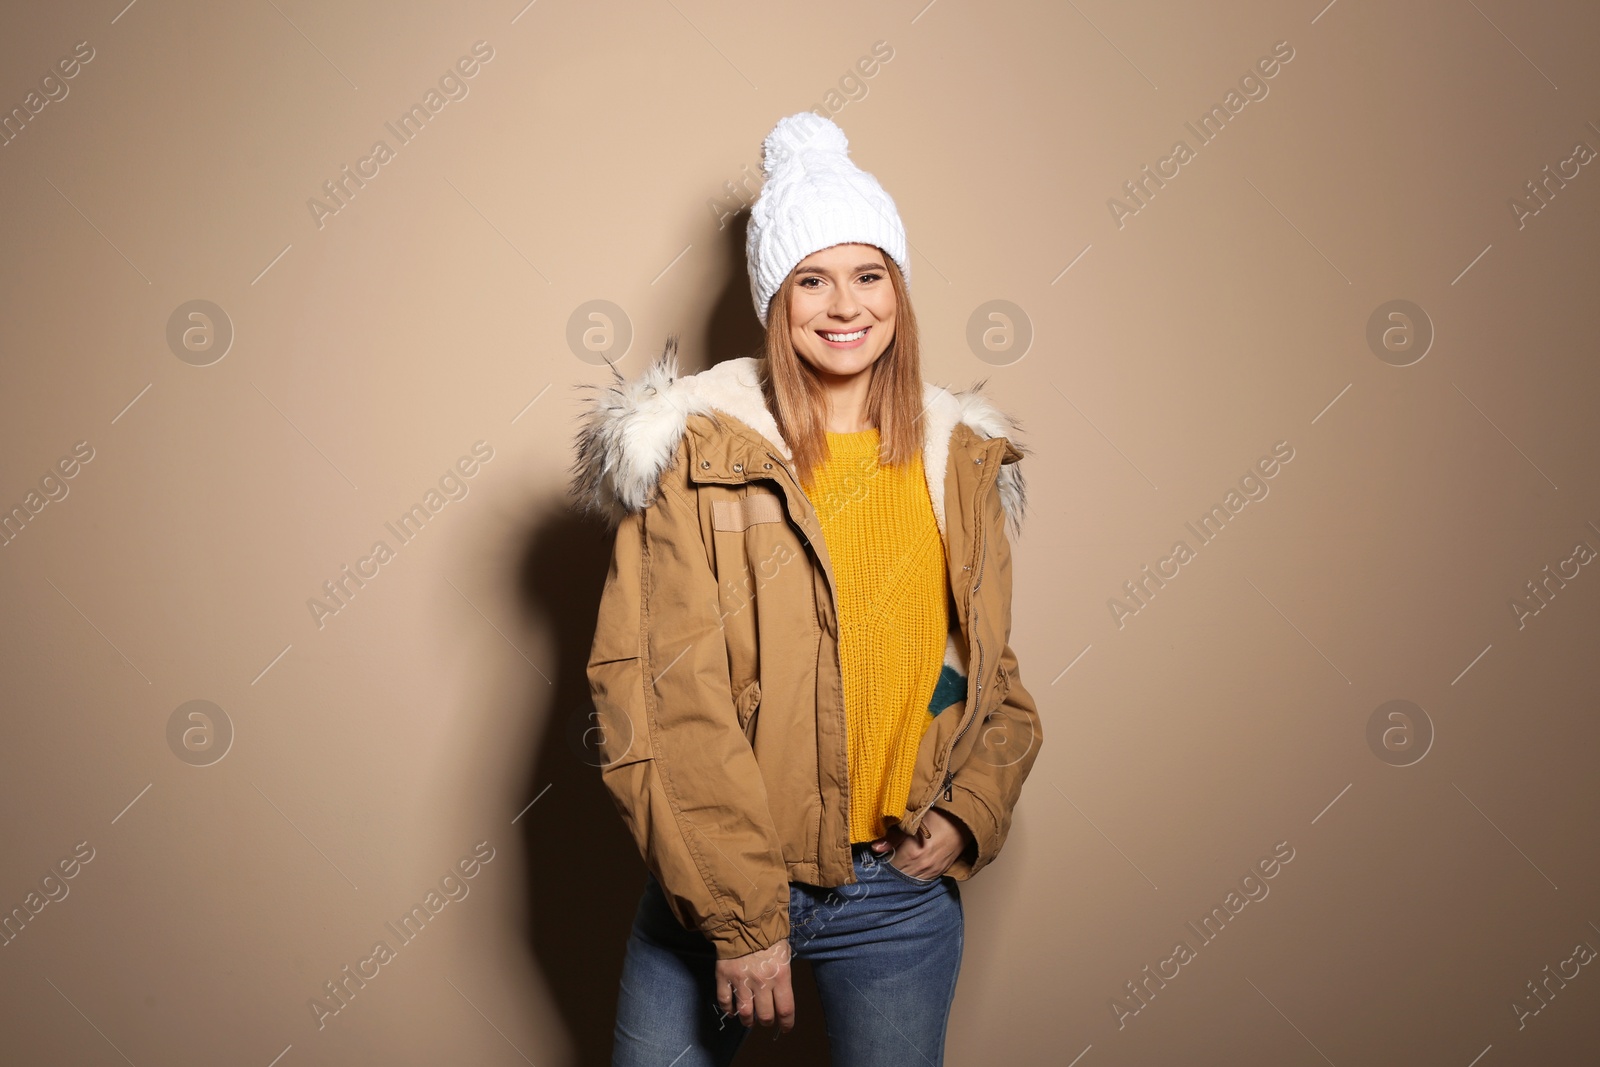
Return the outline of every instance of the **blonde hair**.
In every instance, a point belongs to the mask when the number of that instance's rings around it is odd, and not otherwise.
[[[792,455],[797,477],[802,484],[808,483],[813,469],[828,457],[826,436],[827,396],[815,370],[796,352],[790,336],[789,315],[790,293],[796,285],[796,265],[775,293],[769,308],[762,387],[765,400]],[[873,366],[866,405],[866,418],[880,430],[880,465],[903,464],[922,451],[924,435],[922,422],[923,394],[918,326],[902,273],[891,256],[884,255],[885,270],[896,293],[895,337]]]

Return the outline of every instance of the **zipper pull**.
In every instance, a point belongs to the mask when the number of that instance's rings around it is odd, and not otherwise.
[[[943,787],[943,796],[946,801],[950,801],[953,799],[951,782],[954,776],[954,771],[947,771],[944,778]]]

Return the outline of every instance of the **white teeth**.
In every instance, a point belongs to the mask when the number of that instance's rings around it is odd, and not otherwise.
[[[836,343],[843,343],[855,340],[864,336],[867,331],[865,328],[848,334],[833,334],[819,331],[824,338]]]

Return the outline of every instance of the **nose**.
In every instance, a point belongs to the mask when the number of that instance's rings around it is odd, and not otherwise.
[[[845,321],[849,321],[855,317],[858,311],[858,302],[848,287],[836,287],[835,296],[830,309],[830,316]]]

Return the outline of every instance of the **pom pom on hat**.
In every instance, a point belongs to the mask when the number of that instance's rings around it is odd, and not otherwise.
[[[782,119],[766,137],[763,144],[763,176],[769,180],[780,170],[797,163],[807,154],[818,158],[824,166],[842,161],[848,162],[848,140],[843,130],[831,121],[807,111]]]
[[[759,321],[766,327],[770,300],[796,265],[812,253],[841,243],[873,244],[896,262],[909,289],[910,269],[905,231],[893,201],[873,176],[850,161],[846,133],[830,120],[809,111],[782,118],[763,141],[763,188],[751,210],[746,245],[752,295]]]

